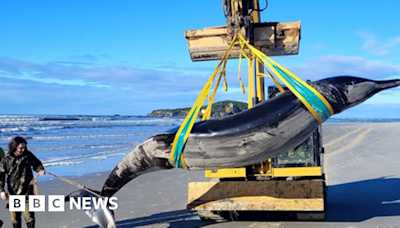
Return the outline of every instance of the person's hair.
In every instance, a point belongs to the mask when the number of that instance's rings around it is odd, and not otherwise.
[[[27,147],[27,141],[22,137],[16,136],[18,137],[14,137],[8,145],[8,154],[11,154],[15,152],[19,144],[24,143],[26,144],[26,150],[28,150]]]

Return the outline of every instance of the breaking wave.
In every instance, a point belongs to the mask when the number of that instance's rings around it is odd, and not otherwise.
[[[57,162],[47,163],[43,163],[44,168],[45,167],[58,166],[68,166],[82,164],[87,162],[83,161],[78,161],[76,162]]]
[[[81,115],[0,115],[0,146],[7,151],[8,144],[13,137],[18,136],[24,137],[28,142],[28,147],[42,162],[45,167],[51,172],[66,176],[71,176],[84,173],[105,172],[113,169],[118,162],[138,144],[155,134],[164,132],[181,124],[184,118],[160,118],[137,116],[103,116]]]

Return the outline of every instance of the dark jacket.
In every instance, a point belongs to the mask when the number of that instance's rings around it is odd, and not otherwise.
[[[8,191],[10,195],[33,195],[33,186],[29,184],[32,181],[33,177],[32,169],[38,172],[45,169],[44,168],[40,160],[33,155],[30,151],[25,151],[22,155],[17,157],[12,153],[10,153],[1,160],[0,165],[0,192],[4,191],[5,181],[7,176],[7,181]]]
[[[0,146],[0,162],[5,155],[4,151]]]

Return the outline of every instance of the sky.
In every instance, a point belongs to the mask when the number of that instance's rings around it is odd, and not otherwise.
[[[183,0],[165,1],[158,0],[149,2],[121,0],[108,1],[88,0],[51,1],[47,0],[29,1],[1,0],[0,5],[0,114],[22,114],[145,115],[156,109],[191,107],[218,63],[217,61],[191,62],[184,31],[227,24],[220,0],[187,1]],[[352,75],[377,80],[400,78],[400,32],[398,28],[400,1],[315,0],[269,0],[267,9],[261,13],[261,22],[288,22],[301,20],[301,41],[298,55],[273,57],[276,61],[304,80],[317,80],[338,75]],[[343,112],[336,117],[381,118],[400,118],[400,87],[380,93],[359,106]],[[240,94],[237,76],[238,60],[228,61],[228,92],[219,91],[215,100],[234,100],[247,101],[247,95]],[[247,76],[242,72],[242,80],[247,87]],[[265,0],[260,0],[260,5],[265,7]]]

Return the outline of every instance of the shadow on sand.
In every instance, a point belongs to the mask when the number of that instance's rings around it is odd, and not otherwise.
[[[379,216],[400,216],[400,178],[381,177],[381,178],[367,180],[336,185],[328,186],[327,213],[327,221],[334,222],[359,222]]]
[[[336,185],[328,186],[327,213],[327,217],[326,222],[359,222],[379,216],[400,216],[400,178],[381,177],[381,178],[373,179]],[[119,221],[117,223],[118,228],[138,227],[143,226],[156,225],[162,223],[168,223],[170,228],[177,228],[184,227],[197,228],[216,223],[212,221],[206,222],[199,219],[196,211],[182,210],[154,214],[150,216]],[[286,215],[270,213],[261,212],[250,212],[234,218],[233,220],[250,221],[290,221],[297,220],[290,214]],[[84,228],[97,228],[97,226],[90,226]]]
[[[146,226],[155,225],[160,224],[160,227],[165,227],[159,223],[166,223],[170,224],[166,227],[172,228],[176,228],[187,227],[196,228],[200,227],[214,223],[215,222],[204,222],[197,218],[194,219],[190,217],[198,216],[196,211],[182,210],[178,210],[176,211],[172,211],[155,214],[145,217],[130,219],[123,220],[117,221],[117,228],[126,228]],[[89,226],[83,228],[99,228],[96,224],[95,226]]]

